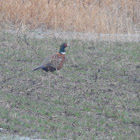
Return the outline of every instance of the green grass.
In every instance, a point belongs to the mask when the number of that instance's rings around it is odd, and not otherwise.
[[[43,39],[28,38],[28,46],[23,36],[12,35],[0,32],[0,37],[0,100],[0,128],[5,128],[7,133],[11,134],[42,138],[53,140],[58,139],[73,139],[77,140],[86,139],[94,139],[92,140],[107,139],[123,140],[125,139],[138,140],[140,137],[139,130],[140,132],[140,103],[139,99],[140,87],[140,69],[136,66],[140,65],[140,47],[139,43],[122,43],[82,41],[78,40],[66,40],[49,38]],[[31,70],[40,64],[45,57],[58,51],[61,42],[69,42],[74,45],[67,47],[66,53],[67,61],[63,68],[53,74],[41,71],[32,72]]]

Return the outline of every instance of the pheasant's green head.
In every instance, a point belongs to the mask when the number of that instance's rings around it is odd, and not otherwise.
[[[62,43],[60,46],[60,48],[59,53],[64,54],[65,54],[65,48],[67,47],[67,43]]]

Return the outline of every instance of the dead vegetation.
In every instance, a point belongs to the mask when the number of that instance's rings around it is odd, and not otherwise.
[[[140,25],[139,20],[140,22],[140,4],[138,0],[103,0],[105,1],[97,0],[72,0],[70,1],[64,0],[12,0],[0,0],[0,21],[2,26],[5,26],[5,23],[11,23],[19,27],[23,25],[27,28],[36,28],[42,26],[42,25],[49,29],[60,29],[73,31],[88,32],[88,31],[92,32],[103,33],[133,33],[135,28]]]

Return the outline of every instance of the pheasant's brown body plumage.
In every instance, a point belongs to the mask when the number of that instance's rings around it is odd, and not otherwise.
[[[56,70],[60,70],[62,68],[65,61],[65,55],[60,53],[56,53],[58,54],[53,55],[49,63],[48,62],[44,68],[41,68],[47,72],[49,71],[54,72]]]
[[[46,58],[40,66],[34,69],[34,71],[39,69],[43,69],[44,71],[49,72],[47,71],[53,72],[57,70],[60,70],[62,68],[65,61],[65,47],[67,47],[67,45],[68,44],[64,43],[60,46],[60,50],[59,53],[58,53],[54,55],[50,58]]]

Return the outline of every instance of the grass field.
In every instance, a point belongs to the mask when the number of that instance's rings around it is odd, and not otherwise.
[[[65,40],[52,38],[40,39],[33,38],[25,40],[23,36],[13,35],[1,32],[0,35],[0,113],[0,127],[6,130],[5,134],[11,134],[42,138],[52,140],[71,140],[69,139],[78,140],[125,140],[140,140],[140,58],[140,43],[128,43],[98,42],[75,40]],[[66,55],[67,59],[66,63],[62,69],[52,74],[41,71],[32,72],[32,69],[39,65],[45,57],[58,51],[59,45],[63,42],[67,42],[71,45],[67,49]]]

